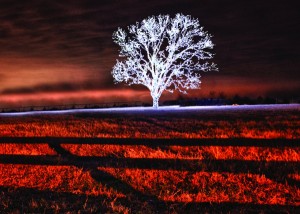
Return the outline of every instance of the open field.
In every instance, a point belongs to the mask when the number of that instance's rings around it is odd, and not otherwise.
[[[300,105],[271,105],[269,106],[235,106],[219,107],[163,108],[158,111],[138,108],[107,110],[93,110],[54,112],[35,112],[11,114],[0,114],[0,210],[4,213],[60,213],[64,212],[133,213],[207,213],[279,212],[300,213],[300,149],[299,145],[300,133]]]

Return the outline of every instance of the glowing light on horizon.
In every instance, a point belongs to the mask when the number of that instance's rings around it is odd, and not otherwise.
[[[78,109],[62,110],[40,111],[21,112],[5,113],[0,113],[0,116],[19,116],[42,115],[53,115],[64,114],[87,113],[125,113],[127,112],[134,113],[161,112],[166,112],[187,111],[205,111],[209,110],[224,111],[252,110],[278,110],[276,109],[284,110],[291,109],[300,110],[300,104],[267,104],[263,105],[240,105],[234,106],[230,105],[218,106],[186,106],[182,107],[177,105],[173,106],[161,106],[157,109],[153,109],[152,107],[116,107],[108,108],[86,109]]]

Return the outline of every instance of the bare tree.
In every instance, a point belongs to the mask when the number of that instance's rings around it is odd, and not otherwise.
[[[113,40],[121,47],[119,56],[126,58],[121,61],[117,60],[117,62],[113,68],[112,73],[115,83],[124,82],[130,85],[135,84],[140,84],[146,86],[150,91],[153,101],[153,107],[157,109],[159,99],[162,93],[166,90],[172,93],[175,89],[186,94],[186,90],[191,89],[196,89],[200,87],[200,74],[196,71],[204,71],[217,70],[216,64],[207,62],[200,63],[199,60],[207,60],[213,58],[213,54],[208,51],[214,47],[211,41],[211,35],[204,31],[200,25],[198,20],[182,14],[177,14],[173,19],[168,15],[163,15],[148,17],[141,22],[134,25],[130,25],[127,32],[120,28],[113,34]]]

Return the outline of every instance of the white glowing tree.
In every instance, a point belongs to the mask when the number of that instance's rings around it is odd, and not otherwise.
[[[150,91],[153,101],[153,107],[157,109],[159,99],[162,93],[166,90],[172,93],[175,89],[185,94],[187,89],[196,89],[200,87],[200,75],[198,71],[204,71],[217,70],[216,65],[205,61],[213,58],[213,54],[209,50],[213,49],[213,44],[211,40],[211,35],[204,31],[200,25],[198,20],[182,14],[177,14],[173,19],[168,15],[162,15],[149,17],[141,22],[134,25],[129,26],[127,32],[120,28],[113,34],[113,40],[121,47],[119,56],[126,58],[121,61],[117,60],[112,72],[113,77],[116,83],[120,82],[124,82],[130,85],[135,84],[140,84],[146,86]],[[205,60],[201,64],[200,60]]]

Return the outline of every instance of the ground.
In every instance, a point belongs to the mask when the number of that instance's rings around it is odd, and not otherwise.
[[[163,107],[158,110],[150,108],[128,108],[15,113],[0,113],[0,210],[5,213],[22,213],[26,212],[41,213],[81,212],[132,213],[187,213],[222,212],[226,213],[261,212],[284,212],[295,213],[300,211],[300,151],[298,142],[300,137],[300,105],[289,105],[228,106],[216,107]]]

